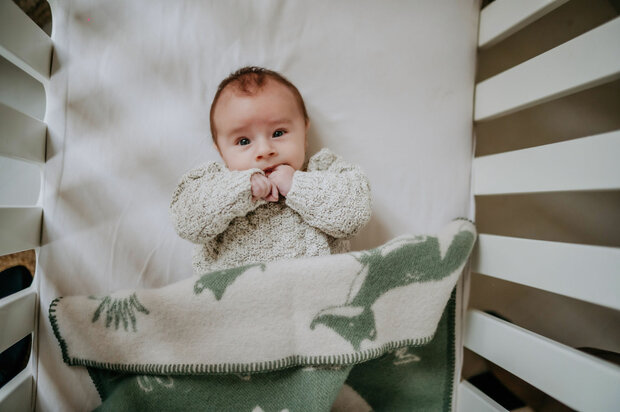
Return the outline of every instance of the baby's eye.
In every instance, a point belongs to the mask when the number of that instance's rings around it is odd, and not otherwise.
[[[241,138],[238,142],[238,144],[243,146],[244,145],[250,144],[250,140],[247,138]]]
[[[282,130],[278,130],[273,133],[273,137],[281,137],[284,133],[284,131]]]

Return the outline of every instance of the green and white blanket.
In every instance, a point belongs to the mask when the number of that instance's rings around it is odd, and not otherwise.
[[[103,401],[100,410],[157,410],[328,411],[337,398],[354,399],[358,395],[375,410],[450,410],[454,364],[454,288],[476,240],[475,226],[467,220],[457,218],[435,236],[400,236],[373,250],[336,255],[286,260],[227,269],[189,278],[159,289],[123,291],[100,297],[84,296],[58,298],[50,304],[49,317],[67,365],[87,367]]]

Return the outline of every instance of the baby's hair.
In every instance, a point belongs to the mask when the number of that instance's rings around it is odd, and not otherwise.
[[[212,103],[210,111],[210,128],[213,141],[217,147],[216,134],[216,130],[214,122],[214,113],[216,105],[220,95],[227,86],[234,87],[236,91],[249,95],[255,94],[265,86],[267,80],[271,79],[287,87],[293,94],[297,102],[304,117],[306,124],[310,122],[303,99],[297,88],[288,80],[280,74],[274,71],[260,67],[254,66],[246,66],[232,73],[220,83]]]

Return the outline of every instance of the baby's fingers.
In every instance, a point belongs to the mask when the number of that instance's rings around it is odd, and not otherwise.
[[[261,178],[260,175],[255,175],[258,177],[252,179],[252,185],[251,189],[252,193],[252,200],[256,200],[261,199],[270,194],[271,190],[271,186],[269,181],[265,177]]]
[[[279,199],[279,194],[277,186],[275,183],[271,182],[271,192],[268,197],[265,198],[265,200],[273,202],[277,202]]]

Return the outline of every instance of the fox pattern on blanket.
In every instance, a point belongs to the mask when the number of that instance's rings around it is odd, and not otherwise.
[[[463,257],[468,255],[475,236],[469,230],[463,230],[455,235],[444,257],[442,258],[438,237],[416,236],[418,242],[408,243],[394,249],[394,243],[400,243],[398,239],[383,246],[366,252],[351,253],[363,266],[350,288],[349,296],[344,305],[328,307],[320,311],[314,318],[310,326],[314,330],[317,324],[321,324],[333,330],[351,343],[355,349],[359,350],[362,341],[376,339],[375,317],[371,308],[380,296],[392,289],[419,282],[437,281],[451,274],[464,262]]]

